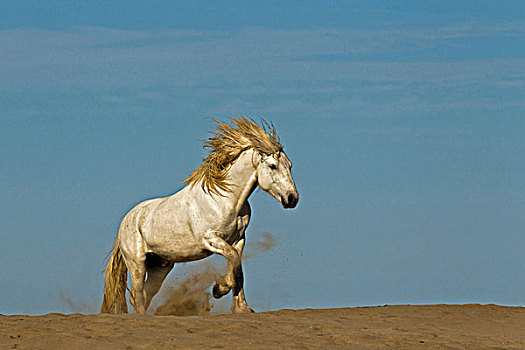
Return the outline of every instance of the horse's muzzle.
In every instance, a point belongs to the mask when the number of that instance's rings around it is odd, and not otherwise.
[[[286,208],[293,208],[297,205],[299,198],[298,194],[293,192],[291,193],[290,193],[286,196],[281,196],[281,202],[283,207]]]

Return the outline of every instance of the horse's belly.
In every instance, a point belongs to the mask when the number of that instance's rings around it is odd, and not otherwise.
[[[192,261],[202,259],[212,254],[202,245],[197,243],[192,234],[182,234],[172,233],[168,235],[157,235],[148,237],[146,242],[150,251],[164,258],[174,262]]]
[[[204,225],[194,224],[190,224],[186,221],[184,216],[162,215],[163,207],[162,204],[155,209],[155,214],[146,219],[141,227],[141,234],[147,246],[148,251],[174,262],[181,262],[199,260],[214,254],[206,249],[202,236],[194,232],[205,232],[214,231],[229,244],[232,245],[239,241],[249,220],[249,215],[239,216],[226,225],[223,221],[219,227],[212,227],[208,226],[211,219],[206,221]]]
[[[177,251],[162,248],[152,250],[154,253],[172,262],[186,262],[200,260],[209,256],[213,253],[209,251],[201,249],[197,249],[193,251],[187,251],[175,250]]]

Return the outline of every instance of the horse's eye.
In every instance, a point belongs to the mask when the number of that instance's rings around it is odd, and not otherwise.
[[[277,168],[278,167],[274,164],[269,164],[269,168],[273,170],[276,170]]]

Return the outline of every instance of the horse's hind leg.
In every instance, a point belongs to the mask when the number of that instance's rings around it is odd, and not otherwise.
[[[131,292],[130,301],[137,313],[141,314],[145,314],[146,308],[146,293],[144,287],[144,280],[146,273],[145,255],[143,259],[131,260],[127,260],[128,269],[130,274],[132,285]]]
[[[151,254],[147,254],[146,262],[147,270],[147,278],[144,286],[146,294],[145,309],[147,310],[150,304],[152,299],[156,294],[159,290],[168,273],[173,269],[174,263],[167,260],[163,259],[157,255],[149,253]]]
[[[124,256],[129,273],[131,278],[132,286],[130,293],[130,301],[137,313],[143,314],[145,313],[146,297],[144,286],[144,280],[146,273],[146,255],[144,242],[136,225],[136,212],[134,209],[125,217],[121,225],[119,234],[121,251]]]

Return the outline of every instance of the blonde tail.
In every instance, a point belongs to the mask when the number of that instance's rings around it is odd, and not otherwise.
[[[104,289],[104,297],[101,309],[101,313],[112,313],[119,314],[128,312],[126,298],[125,294],[127,285],[127,268],[118,243],[118,236],[117,236],[104,275],[105,284]]]

